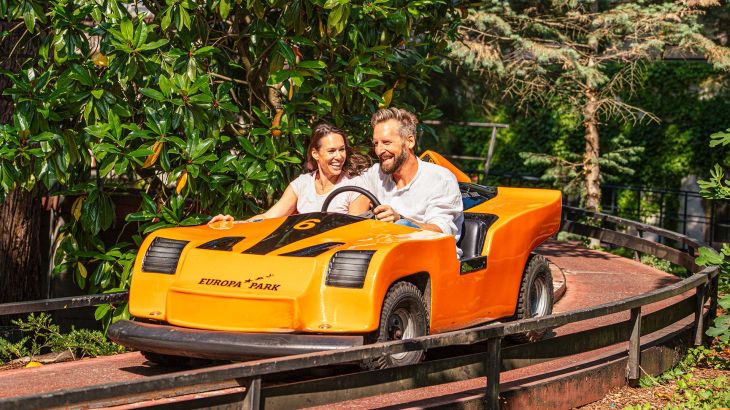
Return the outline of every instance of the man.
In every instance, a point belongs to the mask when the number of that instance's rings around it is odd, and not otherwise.
[[[395,108],[379,109],[371,118],[374,150],[380,161],[363,174],[366,187],[377,197],[381,204],[372,211],[378,220],[397,223],[422,229],[454,235],[458,243],[463,220],[463,208],[460,190],[455,176],[445,168],[419,160],[415,154],[417,117],[406,110]]]

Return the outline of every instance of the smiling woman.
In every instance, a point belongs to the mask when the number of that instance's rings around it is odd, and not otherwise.
[[[319,212],[328,195],[333,189],[349,185],[362,186],[360,174],[370,165],[368,159],[358,154],[353,154],[347,142],[347,136],[345,132],[331,124],[321,123],[314,127],[307,151],[307,173],[301,175],[291,182],[283,194],[280,200],[267,211],[249,219],[274,218],[299,213]],[[361,214],[367,211],[369,206],[369,201],[357,192],[347,192],[334,198],[329,208],[330,211],[355,215]],[[216,215],[209,223],[234,219],[228,215]]]

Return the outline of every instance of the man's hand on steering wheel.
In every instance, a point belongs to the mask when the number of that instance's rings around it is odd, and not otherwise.
[[[334,198],[341,193],[346,192],[356,192],[362,194],[369,199],[373,207],[377,208],[380,204],[377,198],[369,191],[361,187],[355,186],[342,186],[344,187],[337,188],[331,192],[329,194],[325,200],[321,209],[321,212],[327,212],[329,205]],[[365,218],[369,218],[374,217],[374,214],[369,211],[361,215],[357,215]]]
[[[381,204],[373,209],[373,213],[375,214],[375,219],[386,222],[395,222],[401,219],[401,215],[396,212],[390,205],[385,204]]]

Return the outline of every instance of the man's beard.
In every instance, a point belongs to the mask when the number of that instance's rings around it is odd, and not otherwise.
[[[384,173],[389,175],[395,172],[404,164],[408,157],[408,152],[406,147],[404,146],[402,149],[401,153],[393,158],[392,166],[386,166],[381,159],[381,169]]]

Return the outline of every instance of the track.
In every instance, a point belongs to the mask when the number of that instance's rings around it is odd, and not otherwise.
[[[586,249],[575,243],[549,242],[538,250],[564,273],[567,291],[555,307],[555,312],[564,312],[623,299],[630,296],[642,294],[677,281],[675,277],[635,261],[596,251]],[[155,366],[147,362],[141,354],[136,352],[119,355],[55,364],[35,368],[0,371],[0,398],[56,391],[84,386],[128,381],[176,371],[185,370],[181,368]],[[342,408],[366,408],[403,405],[408,402],[446,395],[448,386],[436,386],[431,388],[420,389],[412,394],[394,394],[343,403]],[[628,312],[570,324],[555,329],[549,337],[571,333],[627,319]],[[318,378],[357,370],[354,366],[342,366],[337,368],[320,369],[297,375],[299,379]],[[545,366],[537,365],[512,371],[503,380],[525,377],[547,371]],[[448,357],[451,349],[458,350],[458,354],[464,354],[463,346],[429,352],[427,359]],[[269,380],[269,384],[288,383],[296,380]],[[647,311],[657,310],[669,302],[652,305]],[[584,359],[577,355],[563,360],[578,362]],[[207,365],[201,362],[197,366]]]

